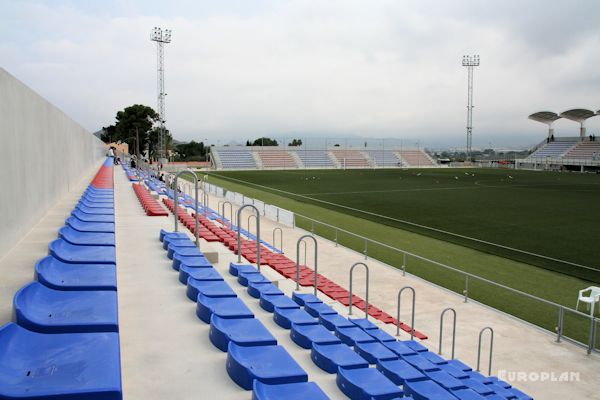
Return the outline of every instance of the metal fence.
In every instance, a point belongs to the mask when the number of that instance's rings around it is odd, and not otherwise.
[[[555,332],[557,342],[566,339],[587,349],[588,354],[599,351],[598,347],[600,331],[598,327],[599,318],[590,315],[565,306],[507,286],[491,280],[427,258],[419,255],[360,235],[327,223],[296,213],[295,218],[295,225],[309,231],[313,234],[334,242],[336,246],[341,245],[362,253],[365,259],[371,257],[401,270],[404,274],[408,272],[461,295],[465,301],[474,300],[506,313],[551,332]]]

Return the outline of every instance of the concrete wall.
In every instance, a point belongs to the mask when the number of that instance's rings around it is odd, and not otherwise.
[[[103,143],[49,102],[0,67],[0,142],[4,146],[0,151],[0,259],[37,223],[47,210],[51,207],[80,181],[93,168],[97,168],[106,154],[106,149]]]

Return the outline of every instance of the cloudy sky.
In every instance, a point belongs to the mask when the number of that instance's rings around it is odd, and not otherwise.
[[[176,1],[92,0],[18,1],[0,0],[0,65],[92,131],[114,122],[116,111],[134,103],[156,106],[156,47],[148,38],[154,25],[173,29],[172,43],[166,47],[167,125],[177,139],[221,142],[265,136],[402,138],[433,147],[460,146],[464,144],[466,111],[466,70],[461,64],[462,54],[480,54],[482,65],[475,70],[474,147],[525,145],[537,143],[545,136],[546,126],[527,120],[528,113],[541,110],[561,111],[577,107],[600,109],[600,17],[597,0],[400,1],[396,0],[262,0]],[[577,135],[579,126],[569,120],[556,123],[557,135]],[[600,134],[600,116],[587,122],[590,130]]]

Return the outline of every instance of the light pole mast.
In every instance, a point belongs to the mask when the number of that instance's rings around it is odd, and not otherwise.
[[[480,62],[479,55],[472,55],[474,56],[465,55],[462,59],[462,66],[467,67],[468,73],[468,93],[467,116],[467,147],[466,145],[467,160],[471,162],[472,142],[472,131],[473,127],[472,125],[473,101],[473,71],[474,67],[479,66]]]
[[[165,113],[165,105],[164,103],[166,95],[164,85],[164,44],[167,44],[171,42],[171,30],[154,27],[151,34],[151,40],[157,42],[157,111],[159,115],[159,135],[157,154],[162,163],[166,159],[167,151],[166,153],[165,128],[164,123],[166,122]]]

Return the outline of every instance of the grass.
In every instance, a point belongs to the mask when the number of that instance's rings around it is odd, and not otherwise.
[[[336,226],[386,244],[403,249],[568,307],[574,308],[578,290],[593,284],[591,280],[555,272],[559,267],[571,272],[580,270],[568,264],[533,266],[532,258],[539,265],[547,261],[456,237],[339,206],[371,211],[384,216],[425,225],[585,265],[594,265],[596,261],[594,244],[600,236],[599,227],[587,205],[599,203],[600,189],[597,176],[519,171],[481,170],[462,170],[445,170],[255,171],[220,172],[208,178],[212,183]],[[558,318],[558,309],[479,281],[469,280],[469,297],[553,331]],[[461,274],[409,257],[406,271],[459,293],[463,291],[465,277]],[[586,343],[589,324],[585,318],[568,314],[565,318],[565,334]],[[369,245],[368,254],[398,268],[403,262],[401,255],[382,246]],[[340,244],[362,251],[365,243],[349,235],[339,235]],[[334,230],[316,225],[315,232],[324,237],[334,239]],[[302,227],[311,230],[311,224],[299,217],[296,223]]]

